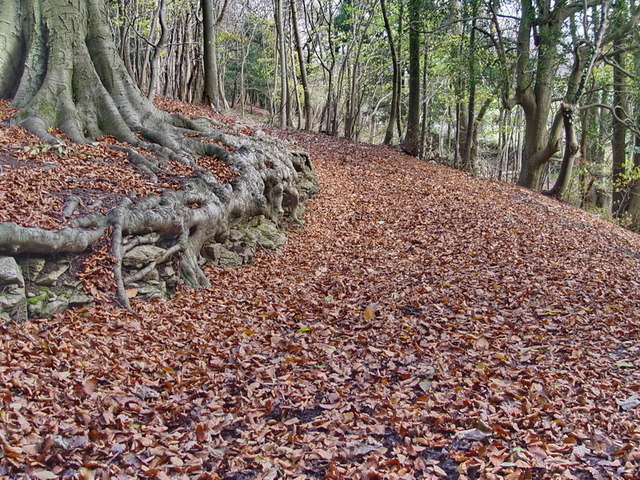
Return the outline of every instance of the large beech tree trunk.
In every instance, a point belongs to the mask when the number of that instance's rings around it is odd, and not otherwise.
[[[276,222],[285,212],[296,221],[302,183],[313,188],[315,182],[306,156],[293,153],[274,140],[262,135],[246,136],[221,134],[212,119],[191,119],[158,111],[136,86],[119,56],[112,37],[105,0],[0,0],[0,94],[5,98],[13,98],[13,106],[19,109],[14,121],[50,143],[56,144],[62,141],[51,133],[51,127],[60,128],[73,142],[86,143],[101,135],[110,135],[132,146],[127,149],[132,163],[154,180],[163,172],[166,159],[180,162],[195,168],[196,174],[178,191],[167,191],[161,196],[142,199],[125,198],[119,207],[105,214],[95,213],[76,219],[69,227],[56,232],[21,227],[12,223],[0,223],[0,251],[15,254],[34,252],[57,253],[82,251],[107,232],[112,232],[112,254],[116,261],[114,269],[120,302],[128,306],[122,273],[123,242],[132,240],[133,236],[153,233],[161,236],[165,244],[174,245],[166,251],[179,260],[184,280],[192,286],[208,286],[208,281],[200,268],[202,247],[217,238],[223,238],[233,223],[247,217],[263,215]],[[200,156],[215,157],[229,164],[240,176],[231,184],[220,184],[213,173],[198,166],[194,159]],[[139,154],[136,147],[142,147],[154,153],[154,157]],[[211,140],[234,147],[231,153]]]

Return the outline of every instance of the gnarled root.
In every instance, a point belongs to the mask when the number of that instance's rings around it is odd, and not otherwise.
[[[23,71],[14,77],[0,76],[0,92],[15,92],[14,105],[19,111],[15,120],[45,141],[56,144],[61,141],[52,127],[60,128],[73,142],[87,143],[102,135],[110,135],[131,147],[113,146],[128,153],[130,162],[154,182],[165,172],[165,162],[174,161],[188,165],[195,172],[178,191],[165,190],[161,195],[139,199],[132,198],[105,214],[93,213],[72,221],[72,227],[55,232],[21,227],[12,223],[0,223],[0,254],[84,252],[100,238],[108,227],[113,227],[111,253],[115,260],[114,271],[118,300],[125,308],[130,308],[126,287],[143,279],[159,265],[175,259],[180,266],[181,276],[188,285],[205,288],[209,283],[201,268],[203,246],[228,232],[232,225],[249,217],[262,215],[276,222],[285,215],[297,221],[301,201],[318,189],[307,155],[299,152],[293,153],[280,142],[259,132],[249,137],[232,131],[222,132],[211,119],[191,119],[159,111],[141,94],[128,75],[113,43],[108,24],[105,2],[97,0],[34,0],[20,4],[17,0],[9,0],[13,10],[23,8],[31,15],[29,33],[21,40],[28,51]],[[162,246],[161,258],[151,258],[135,272],[124,272],[127,253],[145,242]],[[200,156],[212,157],[227,164],[238,175],[228,184],[217,178],[215,173],[197,163]],[[71,198],[64,213],[71,217],[77,203]],[[140,154],[140,147],[153,154]]]

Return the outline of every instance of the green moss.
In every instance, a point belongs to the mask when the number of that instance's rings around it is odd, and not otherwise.
[[[45,295],[41,296],[34,297],[27,299],[27,303],[30,305],[34,305],[46,300],[48,297]]]

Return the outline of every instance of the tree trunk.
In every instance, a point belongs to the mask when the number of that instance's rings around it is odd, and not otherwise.
[[[551,195],[561,200],[565,200],[566,196],[569,192],[569,188],[571,181],[571,174],[576,155],[580,150],[575,130],[574,110],[572,105],[563,103],[560,108],[563,116],[563,124],[565,135],[565,145],[562,164],[559,175],[554,186],[549,193]]]
[[[291,107],[289,95],[288,80],[288,67],[284,29],[284,22],[282,4],[282,0],[275,0],[274,18],[275,20],[278,57],[280,61],[280,93],[281,97],[280,108],[280,128],[288,128],[291,123]]]
[[[462,165],[466,171],[471,172],[475,171],[475,158],[472,158],[472,152],[474,149],[475,114],[476,94],[476,50],[476,44],[475,40],[476,36],[477,8],[477,0],[472,0],[472,20],[471,29],[469,37],[468,60],[468,94],[467,117],[467,122],[463,149],[461,153]]]
[[[640,173],[640,134],[636,133],[635,138],[635,148],[633,158],[634,162],[633,163],[636,174],[636,176],[630,189],[628,211],[631,223],[631,228],[640,233],[640,178],[637,177]],[[640,126],[640,112],[639,112],[635,123]],[[636,108],[640,109],[640,101],[638,101]]]
[[[631,186],[630,193],[628,211],[631,223],[631,228],[640,233],[640,132],[636,131],[634,136],[635,140],[634,142],[633,165],[634,169],[633,178],[633,182]],[[635,88],[640,90],[640,51],[636,50],[634,57]],[[636,126],[640,126],[640,96],[636,96],[634,104],[636,121]]]
[[[560,15],[551,16],[551,11],[538,12],[540,16],[544,16],[545,21],[539,20],[531,0],[521,0],[522,15],[518,32],[518,58],[516,76],[516,96],[513,102],[521,105],[525,115],[525,127],[522,164],[518,184],[536,190],[541,190],[544,168],[553,154],[559,151],[562,122],[562,116],[557,114],[551,133],[547,130],[547,123],[552,97],[553,76],[558,55],[556,50],[561,33],[560,28]],[[538,47],[538,56],[533,70],[530,64],[532,37],[537,22],[542,23],[536,29],[536,43]]]
[[[203,13],[203,52],[205,91],[205,96],[207,100],[215,110],[220,110],[220,101],[218,83],[218,72],[216,48],[215,44],[216,40],[215,27],[215,16],[213,0],[201,0],[201,4]]]
[[[305,64],[301,38],[298,25],[298,17],[296,4],[296,0],[290,0],[291,13],[292,17],[292,24],[296,48],[300,71],[300,79],[302,84],[304,99],[305,130],[311,130],[312,122],[312,111],[311,98],[307,75],[306,64]]]
[[[161,56],[168,40],[169,32],[165,20],[165,0],[159,0],[157,11],[158,21],[160,28],[160,35],[157,43],[153,47],[153,54],[151,58],[150,75],[149,89],[147,96],[152,102],[157,92],[160,75],[159,69]]]
[[[51,131],[55,127],[62,129],[73,142],[85,143],[104,135],[112,135],[119,141],[129,143],[131,147],[116,147],[129,153],[129,161],[156,182],[159,176],[171,174],[165,167],[168,160],[189,165],[197,174],[187,180],[182,189],[143,199],[124,198],[120,206],[104,214],[97,212],[73,220],[69,227],[56,232],[21,227],[13,223],[0,223],[0,251],[14,253],[45,252],[76,252],[84,250],[112,227],[112,253],[115,259],[114,269],[120,304],[128,306],[122,271],[123,242],[140,234],[154,232],[170,247],[166,254],[180,263],[184,280],[192,286],[207,286],[209,282],[199,266],[204,245],[225,234],[233,223],[246,216],[264,215],[275,221],[287,212],[296,220],[303,179],[312,181],[307,157],[287,151],[276,141],[265,136],[243,137],[225,135],[213,128],[211,119],[191,119],[161,112],[142,94],[128,74],[115,46],[108,21],[108,11],[105,0],[0,0],[1,11],[11,13],[15,22],[0,22],[0,58],[7,59],[7,52],[26,51],[25,62],[4,61],[0,66],[0,90],[5,98],[15,92],[13,106],[19,109],[14,120],[47,142],[59,145],[60,141]],[[232,184],[221,184],[212,172],[198,165],[195,160],[202,156],[209,156],[229,164],[239,174]],[[211,141],[234,146],[236,151],[230,152]],[[155,156],[139,153],[136,147],[152,152]]]
[[[409,31],[409,100],[407,124],[407,128],[403,144],[403,150],[407,153],[411,155],[417,156],[419,151],[420,133],[420,35],[420,0],[410,0],[408,5],[410,22]]]
[[[518,184],[536,190],[540,190],[546,165],[561,147],[563,127],[563,108],[557,110],[550,129],[547,124],[552,102],[554,79],[558,66],[559,53],[558,49],[562,36],[562,24],[580,10],[577,5],[564,2],[536,2],[536,7],[531,0],[521,0],[522,15],[520,21],[517,41],[518,57],[516,69],[516,88],[515,97],[505,101],[509,106],[517,104],[522,106],[525,116],[525,128],[523,158]],[[594,19],[597,13],[601,15],[600,25],[594,26],[594,39],[585,39],[574,49],[574,68],[568,79],[564,102],[574,105],[578,102],[582,93],[584,84],[600,52],[603,39],[608,23],[608,12],[611,4],[610,0],[604,0],[598,12],[594,10]],[[537,45],[537,54],[532,68],[531,49],[532,45]]]
[[[427,86],[429,51],[430,46],[427,41],[423,46],[424,49],[423,54],[422,77],[422,112],[419,157],[422,158],[426,158],[427,152],[431,150],[430,126],[429,117],[430,99],[427,94]]]
[[[617,53],[614,57],[614,61],[620,68],[613,68],[614,102],[613,131],[611,143],[612,155],[613,188],[612,197],[612,212],[614,216],[620,217],[626,212],[628,205],[628,183],[626,177],[626,144],[627,128],[624,122],[627,118],[629,107],[625,74],[625,53]]]
[[[398,106],[400,90],[400,69],[391,27],[388,17],[386,5],[386,0],[381,0],[381,6],[383,18],[391,55],[393,68],[392,91],[392,97],[389,115],[389,119],[384,137],[383,144],[390,145],[393,140],[393,133],[398,115]]]

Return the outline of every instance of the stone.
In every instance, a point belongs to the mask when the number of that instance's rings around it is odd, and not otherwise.
[[[93,303],[93,298],[85,294],[80,291],[72,293],[68,298],[69,307],[83,306]]]
[[[0,285],[17,285],[21,287],[25,285],[21,269],[13,257],[0,257]]]
[[[236,242],[242,240],[243,236],[243,233],[238,230],[233,229],[235,230],[231,230],[227,238],[230,242]]]
[[[137,292],[136,296],[139,296],[149,300],[161,299],[166,298],[167,292],[166,283],[162,281],[152,281],[148,282],[138,282]]]
[[[69,270],[69,263],[66,261],[62,261],[60,262],[53,262],[49,263],[45,269],[40,274],[36,280],[35,283],[39,285],[52,286],[56,285],[56,284],[62,275]]]
[[[45,317],[44,310],[48,302],[56,299],[57,295],[51,291],[48,287],[39,287],[37,294],[28,293],[27,305],[28,313],[30,318],[41,318]]]
[[[46,260],[42,258],[25,258],[21,259],[16,260],[22,271],[25,281],[30,282],[34,282],[40,273],[44,268],[46,263]]]
[[[63,297],[59,297],[45,304],[42,310],[42,317],[50,317],[55,314],[64,312],[69,306],[68,300]]]
[[[147,281],[148,282],[159,281],[160,279],[160,275],[157,269],[155,268],[149,271],[141,280]]]
[[[24,289],[22,288],[16,292],[15,289],[12,293],[4,292],[0,293],[0,317],[15,321],[26,321],[28,316],[27,305],[27,300],[24,294]]]
[[[281,232],[276,224],[262,216],[257,216],[250,219],[246,224],[235,227],[242,235],[241,239],[250,244],[252,248],[258,247],[272,250],[286,243],[286,236]],[[230,235],[228,240],[234,240],[234,236]]]
[[[227,268],[236,268],[244,264],[243,257],[238,254],[226,248],[220,244],[215,243],[206,245],[203,249],[203,252],[206,257],[215,264]]]
[[[58,285],[66,289],[77,290],[83,291],[82,290],[82,283],[80,280],[68,278],[64,279],[61,285]]]
[[[44,307],[47,302],[46,298],[40,297],[34,297],[27,300],[27,306],[28,316],[31,318],[41,318]]]
[[[0,317],[16,321],[23,321],[27,319],[28,313],[24,279],[20,268],[13,257],[0,257]]]
[[[218,263],[221,267],[230,268],[235,268],[239,267],[243,265],[243,260],[241,256],[236,253],[229,250],[223,248],[220,255],[218,259]]]
[[[180,278],[177,272],[172,266],[168,264],[163,264],[159,269],[160,278],[164,281],[168,288],[174,288],[180,282]]]
[[[141,245],[133,248],[123,255],[123,266],[130,267],[139,269],[143,268],[151,262],[164,255],[166,250],[154,245]]]

